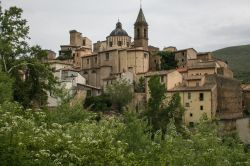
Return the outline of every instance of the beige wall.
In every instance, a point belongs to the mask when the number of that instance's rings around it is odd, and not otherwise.
[[[169,73],[166,78],[166,83],[165,83],[167,86],[167,90],[168,90],[180,85],[181,84],[183,79],[182,75],[178,72],[176,71],[172,71],[174,72]]]
[[[178,72],[176,71],[174,71],[170,73],[166,73],[165,75],[159,75],[160,79],[162,84],[165,84],[166,89],[168,90],[172,89],[177,86],[179,86],[182,82],[183,78],[182,80],[182,75]],[[150,89],[149,91],[148,83],[151,77],[149,76],[147,76],[146,79],[146,91],[147,101],[150,97]]]
[[[103,87],[104,85],[103,79],[105,79],[115,74],[120,74],[129,71],[134,74],[148,72],[149,68],[149,52],[139,49],[113,49],[115,50],[110,50],[96,53],[91,55],[82,56],[81,59],[81,68],[85,74],[85,77],[90,79],[87,80],[89,84],[94,86]],[[93,74],[92,72],[93,70],[97,71]]]
[[[181,104],[184,106],[185,110],[183,118],[184,123],[189,126],[190,122],[197,123],[198,123],[204,114],[206,114],[209,119],[210,119],[214,116],[212,112],[215,112],[214,108],[212,106],[212,101],[215,101],[215,99],[212,99],[212,95],[211,91],[181,91],[183,92],[178,92],[181,98]],[[172,98],[170,97],[175,93],[173,92],[167,92],[167,96],[168,100]],[[203,93],[204,97],[204,101],[200,101],[200,93]],[[190,99],[188,98],[189,94],[189,92],[191,97]],[[201,110],[201,105],[203,108],[203,110]]]
[[[107,49],[119,49],[126,48],[130,47],[131,43],[131,37],[127,36],[108,36],[107,39],[106,43],[107,47]],[[109,44],[113,43],[112,44],[112,45]],[[120,43],[121,45],[118,44]]]
[[[212,59],[212,53],[202,53],[204,54],[199,54],[197,55],[197,59],[204,61],[208,61],[208,60]]]
[[[188,60],[193,59],[197,59],[197,52],[193,49],[186,49],[188,50],[179,51],[175,52],[175,60],[179,62],[178,63],[177,65],[180,67],[183,67],[187,64]]]
[[[217,69],[215,68],[199,68],[195,69],[188,69],[188,77],[202,75],[200,76],[205,75],[211,75],[217,73]]]

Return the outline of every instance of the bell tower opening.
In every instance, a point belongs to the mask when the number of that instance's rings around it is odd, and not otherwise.
[[[134,47],[143,47],[146,51],[148,48],[148,24],[145,18],[142,8],[140,8],[138,16],[134,25]]]

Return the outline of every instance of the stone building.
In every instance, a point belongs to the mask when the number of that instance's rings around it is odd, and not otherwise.
[[[177,64],[179,68],[183,68],[187,65],[188,61],[193,59],[197,59],[197,52],[196,50],[192,48],[187,48],[189,49],[178,50],[174,52],[175,54],[175,59],[177,62]]]
[[[72,30],[69,32],[70,36],[70,44],[66,45],[61,45],[61,49],[59,52],[59,56],[63,57],[65,59],[73,59],[73,62],[74,66],[79,67],[81,66],[81,57],[92,53],[92,41],[88,38],[84,36],[79,32],[75,30]]]
[[[116,79],[120,78],[128,73],[132,73],[135,79],[136,75],[140,73],[145,73],[149,71],[149,59],[150,53],[148,49],[148,26],[143,12],[141,8],[138,15],[138,16],[134,25],[134,44],[132,44],[131,39],[127,32],[123,29],[121,21],[118,21],[115,28],[106,39],[105,41],[99,41],[96,43],[94,43],[94,52],[85,56],[81,56],[81,66],[82,74],[87,80],[87,84],[97,87],[104,88],[104,86]],[[75,52],[78,53],[78,51]]]
[[[242,84],[241,86],[243,93],[243,109],[245,110],[249,110],[250,108],[250,84]]]
[[[142,77],[146,77],[146,93],[135,94],[133,104],[137,106],[144,105],[145,101],[150,97],[148,82],[151,77],[156,75],[160,77],[162,84],[165,84],[167,91],[166,95],[170,97],[175,93],[179,93],[181,98],[181,104],[185,107],[186,111],[183,118],[185,123],[191,125],[200,121],[200,119],[205,113],[208,118],[218,118],[222,120],[233,119],[242,117],[242,93],[239,82],[233,78],[233,73],[226,62],[222,60],[214,58],[211,52],[199,53],[193,48],[178,50],[172,46],[163,48],[163,51],[172,52],[177,63],[177,69],[165,71],[160,71],[161,57],[157,55],[159,48],[153,46],[149,46],[148,25],[142,9],[140,8],[137,18],[134,24],[134,34],[133,38],[123,29],[122,24],[119,20],[116,24],[115,29],[107,36],[105,40],[99,41],[93,44],[93,51],[92,49],[92,41],[75,30],[70,31],[70,44],[61,46],[60,56],[66,57],[66,60],[61,60],[62,64],[55,60],[50,62],[51,66],[57,69],[57,67],[67,67],[70,63],[72,68],[76,69],[86,81],[84,84],[77,84],[77,93],[86,95],[90,94],[94,95],[98,95],[103,91],[105,91],[105,87],[116,80],[124,79],[128,80],[131,84],[137,82]],[[248,103],[248,91],[244,90],[246,98],[244,103]]]
[[[181,99],[181,103],[185,110],[183,117],[183,122],[187,125],[191,125],[191,127],[194,123],[198,123],[204,115],[205,116],[210,119],[215,118],[216,114],[217,106],[217,95],[216,84],[204,84],[204,85],[197,87],[188,87],[182,86],[176,87],[167,91],[167,98],[171,98],[173,94],[177,93],[179,94]]]
[[[162,84],[165,84],[165,88],[168,90],[172,89],[181,85],[182,85],[183,78],[181,74],[178,71],[174,70],[168,70],[164,71],[157,71],[149,72],[145,74],[146,82],[146,95],[148,100],[150,96],[150,94],[148,84],[149,79],[153,76],[159,76]]]

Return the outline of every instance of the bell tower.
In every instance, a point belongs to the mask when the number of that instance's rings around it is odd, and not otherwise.
[[[146,51],[148,48],[148,23],[146,21],[142,8],[140,8],[138,16],[134,25],[134,47],[143,47]]]

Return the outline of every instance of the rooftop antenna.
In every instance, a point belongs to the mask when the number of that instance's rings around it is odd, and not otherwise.
[[[119,16],[118,18],[118,22],[120,22]]]
[[[140,8],[142,8],[142,0],[140,0]]]

